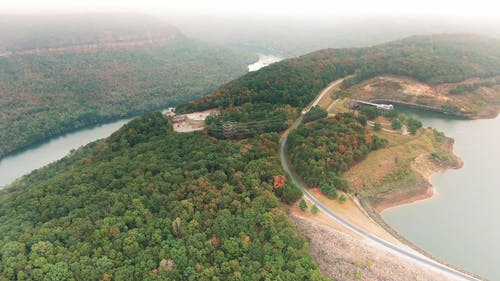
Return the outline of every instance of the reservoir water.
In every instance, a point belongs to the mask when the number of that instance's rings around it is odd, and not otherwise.
[[[463,168],[456,170],[449,170],[435,175],[430,179],[435,189],[435,195],[429,199],[388,209],[383,212],[382,216],[387,223],[406,238],[432,255],[449,263],[478,274],[491,280],[500,280],[500,227],[500,117],[487,120],[461,120],[451,119],[445,116],[422,111],[404,109],[403,111],[420,119],[424,125],[436,128],[455,140],[454,152],[465,161]]]
[[[248,68],[249,72],[256,71],[263,67],[267,66],[273,63],[281,61],[282,59],[281,57],[273,55],[270,55],[258,54],[259,59],[258,60],[258,61],[252,64],[248,65]]]
[[[41,144],[34,146],[22,151],[10,155],[0,160],[0,187],[7,185],[19,177],[29,173],[33,170],[42,167],[63,157],[72,150],[96,140],[107,137],[117,130],[130,119],[116,121],[103,125],[93,127],[79,130],[75,132],[62,135],[51,139]]]
[[[0,160],[0,189],[4,186],[10,183],[16,179],[36,169],[62,158],[72,150],[96,140],[107,137],[117,130],[123,125],[131,119],[125,119],[80,130],[50,139],[38,145],[32,146],[27,149],[10,155]],[[279,56],[258,54],[260,60],[248,66],[249,71],[255,71],[270,64],[281,60]]]

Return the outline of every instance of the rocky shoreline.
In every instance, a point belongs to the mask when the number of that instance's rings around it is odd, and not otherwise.
[[[336,280],[364,280],[391,281],[408,280],[425,281],[429,280],[442,281],[451,279],[434,272],[421,267],[412,263],[412,262],[378,248],[350,235],[326,226],[320,225],[312,220],[295,215],[290,215],[298,230],[309,242],[313,258],[316,260],[323,274]]]

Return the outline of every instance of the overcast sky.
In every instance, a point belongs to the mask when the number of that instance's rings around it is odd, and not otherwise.
[[[212,15],[226,15],[239,16],[243,15],[264,16],[274,15],[279,16],[305,18],[316,16],[323,18],[338,15],[406,15],[447,16],[500,20],[500,1],[496,0],[415,0],[411,1],[405,0],[305,0],[300,1],[292,0],[273,1],[269,0],[247,0],[243,1],[237,0],[0,0],[0,13],[33,14],[62,13],[117,12],[137,12],[153,14],[166,13],[186,13]]]

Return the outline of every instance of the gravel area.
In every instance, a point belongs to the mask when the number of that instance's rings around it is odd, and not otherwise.
[[[291,216],[295,223],[299,232],[309,241],[312,254],[319,266],[322,272],[333,280],[339,280],[346,281],[350,280],[397,281],[409,280],[416,281],[442,281],[451,279],[429,270],[424,269],[408,260],[403,259],[385,251],[370,245],[363,241],[332,228],[323,226],[309,219],[300,217],[292,214]]]

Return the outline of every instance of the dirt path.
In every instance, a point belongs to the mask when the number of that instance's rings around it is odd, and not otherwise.
[[[331,112],[329,111],[334,107],[332,106],[336,106],[335,105],[339,100],[340,99],[336,99],[328,106],[327,111],[327,112]]]

